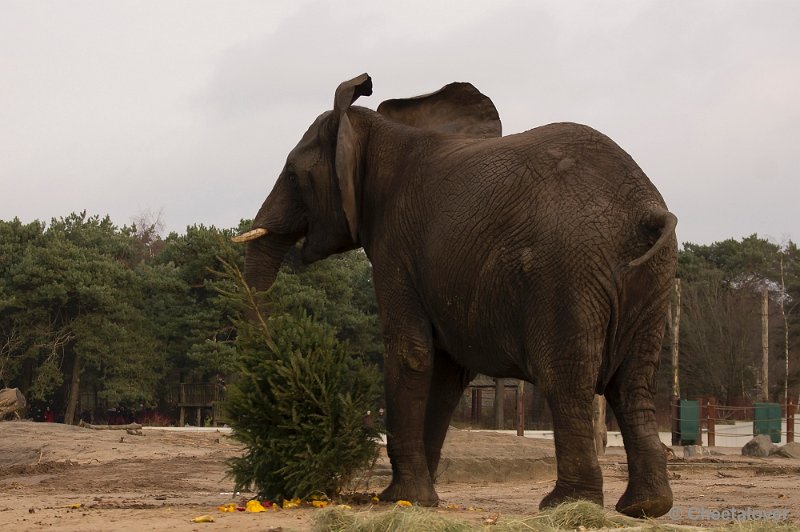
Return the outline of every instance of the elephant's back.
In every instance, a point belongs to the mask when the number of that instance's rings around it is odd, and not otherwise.
[[[459,307],[476,327],[481,315],[474,307],[489,299],[501,300],[509,310],[509,319],[513,320],[514,309],[526,304],[522,299],[551,290],[553,283],[609,285],[614,269],[639,256],[647,249],[646,235],[639,235],[641,220],[656,205],[663,206],[663,199],[644,173],[628,154],[607,137],[589,127],[570,123],[560,123],[540,127],[520,134],[471,142],[452,152],[452,169],[445,167],[432,192],[440,199],[432,208],[424,262],[428,267],[445,272],[436,288],[453,295],[453,302],[467,298]]]
[[[531,184],[535,191],[550,190],[561,195],[564,201],[570,200],[585,203],[601,198],[616,204],[622,209],[635,206],[635,201],[657,201],[663,204],[663,200],[652,182],[628,153],[607,136],[592,128],[581,124],[565,122],[546,125],[521,133],[501,138],[497,148],[498,153],[507,152],[509,156],[519,160],[533,177]]]
[[[439,225],[448,229],[455,220],[455,231],[463,235],[483,231],[522,243],[538,235],[548,235],[541,240],[562,248],[599,248],[605,253],[626,255],[625,249],[634,229],[654,206],[666,207],[659,192],[631,156],[605,135],[587,126],[571,123],[555,123],[510,136],[470,142],[455,150],[441,171],[436,172],[432,193],[441,198],[432,216],[439,219]]]
[[[633,207],[636,200],[663,204],[663,200],[652,182],[628,153],[607,136],[588,126],[566,122],[545,125],[520,133],[490,139],[452,139],[436,149],[446,155],[432,164],[436,185],[450,185],[449,190],[456,195],[460,192],[486,195],[486,191],[515,189],[519,200],[534,199],[539,195],[548,193],[553,196],[552,201],[586,203],[601,197],[622,207]]]

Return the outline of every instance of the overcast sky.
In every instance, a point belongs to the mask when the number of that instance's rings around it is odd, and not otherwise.
[[[607,134],[632,155],[662,193],[679,220],[678,240],[705,243],[757,233],[778,242],[800,239],[800,4],[794,0],[649,1],[645,0],[584,1],[464,0],[444,2],[434,0],[351,2],[289,1],[104,1],[0,1],[0,219],[45,220],[81,211],[110,216],[120,226],[146,213],[160,213],[167,229],[182,232],[190,224],[235,227],[241,218],[252,218],[277,177],[287,154],[319,112],[330,109],[337,84],[365,71],[373,77],[374,95],[358,102],[374,109],[384,99],[428,93],[451,81],[470,81],[496,103],[507,135],[559,120],[586,123]]]

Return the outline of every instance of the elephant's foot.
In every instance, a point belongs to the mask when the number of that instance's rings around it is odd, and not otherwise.
[[[662,487],[649,487],[646,489],[641,489],[632,488],[630,484],[616,505],[616,510],[621,513],[632,517],[641,518],[656,518],[665,514],[672,508],[673,502],[673,496],[668,483]]]
[[[598,489],[592,489],[586,486],[567,486],[565,483],[557,482],[555,488],[546,496],[542,500],[539,506],[540,510],[556,506],[566,502],[573,502],[579,500],[586,500],[597,504],[603,506],[603,495],[602,488]]]
[[[404,500],[423,506],[430,507],[437,506],[439,501],[438,495],[430,483],[426,486],[419,482],[412,482],[408,481],[404,482],[393,480],[391,484],[379,495],[380,500],[386,502]]]
[[[638,518],[646,517],[651,518],[657,518],[667,513],[671,509],[673,502],[673,495],[668,481],[666,461],[659,442],[658,448],[646,454],[640,454],[628,453],[629,476],[628,486],[616,505],[617,511],[626,515]]]

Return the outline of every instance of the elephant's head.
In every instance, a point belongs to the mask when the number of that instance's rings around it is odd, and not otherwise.
[[[255,217],[251,231],[234,238],[234,242],[247,242],[246,259],[246,278],[249,285],[259,291],[268,289],[274,281],[283,259],[289,248],[304,237],[301,255],[304,263],[310,263],[336,253],[360,247],[359,228],[364,161],[368,140],[368,126],[352,122],[347,114],[356,98],[372,94],[372,80],[366,73],[339,85],[335,92],[334,109],[319,116],[290,153],[274,187]],[[501,131],[500,121],[492,101],[468,83],[453,83],[434,93],[416,98],[389,100],[381,104],[375,117],[416,128],[480,137],[499,136]]]

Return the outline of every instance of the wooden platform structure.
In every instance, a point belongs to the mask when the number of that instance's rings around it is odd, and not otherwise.
[[[226,399],[226,390],[223,385],[212,383],[180,383],[179,400],[177,405],[180,409],[179,422],[179,426],[185,426],[187,410],[195,410],[195,426],[202,426],[203,419],[202,418],[203,410],[207,408],[210,412],[212,425],[217,427],[219,423],[224,423],[223,406]]]
[[[481,422],[481,413],[483,401],[483,393],[486,389],[491,392],[495,417],[494,429],[503,429],[504,411],[504,398],[506,390],[513,390],[515,394],[516,413],[515,422],[517,432],[520,436],[524,435],[524,388],[521,386],[522,382],[515,379],[497,379],[479,374],[469,383],[467,391],[471,396],[471,423],[477,427]]]

